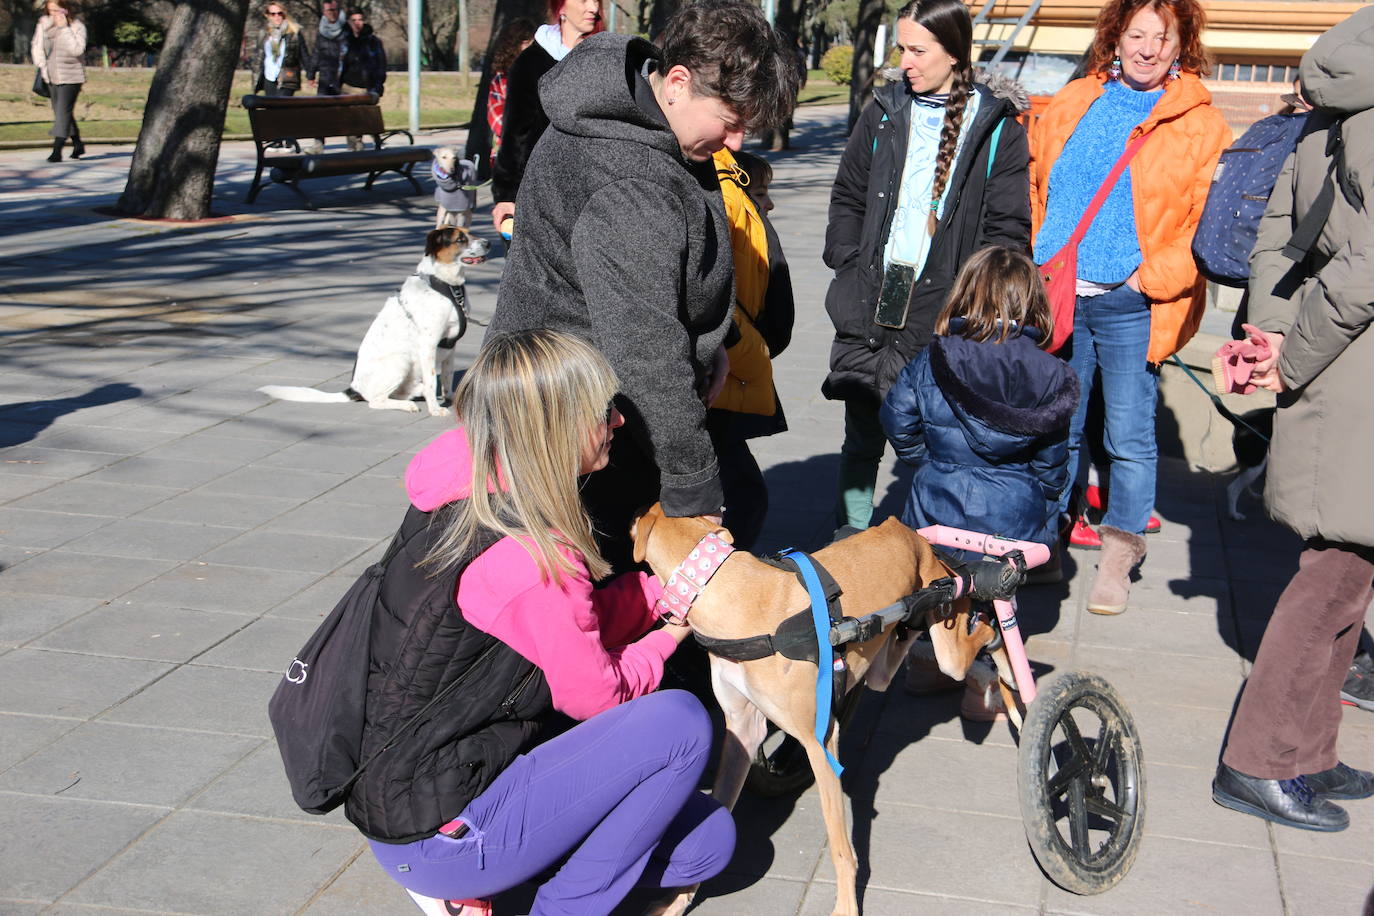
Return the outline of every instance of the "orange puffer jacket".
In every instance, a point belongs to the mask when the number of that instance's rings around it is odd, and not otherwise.
[[[1135,220],[1143,260],[1139,267],[1140,290],[1152,301],[1151,333],[1147,359],[1158,364],[1180,349],[1197,331],[1205,306],[1205,284],[1194,263],[1191,246],[1219,156],[1232,140],[1232,133],[1220,112],[1211,105],[1211,95],[1196,75],[1185,73],[1169,84],[1147,120],[1132,131],[1131,139],[1146,129],[1155,131],[1130,164]],[[1034,237],[1045,220],[1051,169],[1083,115],[1104,90],[1106,76],[1096,75],[1074,80],[1057,93],[1030,133],[1030,186]]]

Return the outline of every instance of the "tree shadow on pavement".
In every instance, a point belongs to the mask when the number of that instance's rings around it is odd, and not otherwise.
[[[0,405],[0,448],[13,446],[32,441],[57,418],[87,408],[105,405],[139,397],[144,392],[140,388],[124,383],[111,383],[97,387],[82,395]]]

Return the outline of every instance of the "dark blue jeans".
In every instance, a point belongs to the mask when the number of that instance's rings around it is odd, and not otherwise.
[[[516,759],[459,817],[470,829],[458,840],[439,835],[402,846],[371,842],[372,851],[386,872],[403,886],[425,896],[446,899],[487,898],[529,880],[562,860],[561,868],[539,889],[531,914],[607,914],[637,885],[685,888],[718,874],[731,859],[736,835],[730,812],[695,789],[711,747],[711,722],[700,702],[686,692],[668,689],[633,700],[598,715]]]
[[[1147,362],[1151,314],[1148,298],[1124,284],[1101,296],[1077,299],[1069,362],[1080,381],[1080,401],[1071,422],[1069,444],[1070,480],[1081,486],[1086,482],[1088,461],[1084,459],[1083,436],[1088,404],[1095,382],[1100,373],[1105,417],[1104,445],[1108,460],[1109,503],[1102,523],[1134,534],[1143,534],[1154,504],[1157,472],[1156,409],[1158,393],[1158,371]],[[1066,512],[1072,487],[1066,489],[1061,506]]]

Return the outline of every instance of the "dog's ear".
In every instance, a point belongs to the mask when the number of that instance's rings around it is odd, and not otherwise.
[[[734,541],[733,534],[727,529],[722,526],[715,526],[715,533],[725,542],[733,545]]]
[[[435,256],[438,252],[452,243],[453,233],[453,227],[444,227],[429,231],[426,236],[425,255],[429,257]]]
[[[634,543],[633,557],[636,563],[643,563],[647,554],[647,546],[649,535],[659,518],[663,518],[663,511],[660,503],[655,503],[636,513],[630,529],[630,533]]]

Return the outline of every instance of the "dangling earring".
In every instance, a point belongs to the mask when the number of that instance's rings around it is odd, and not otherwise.
[[[1170,66],[1167,76],[1167,80],[1172,81],[1177,80],[1181,74],[1181,66],[1179,60],[1175,59]]]
[[[670,105],[674,104],[676,100],[676,96],[667,99],[667,103]]]
[[[1114,57],[1109,68],[1108,73],[1109,79],[1115,80],[1119,81],[1122,73],[1119,55]]]

